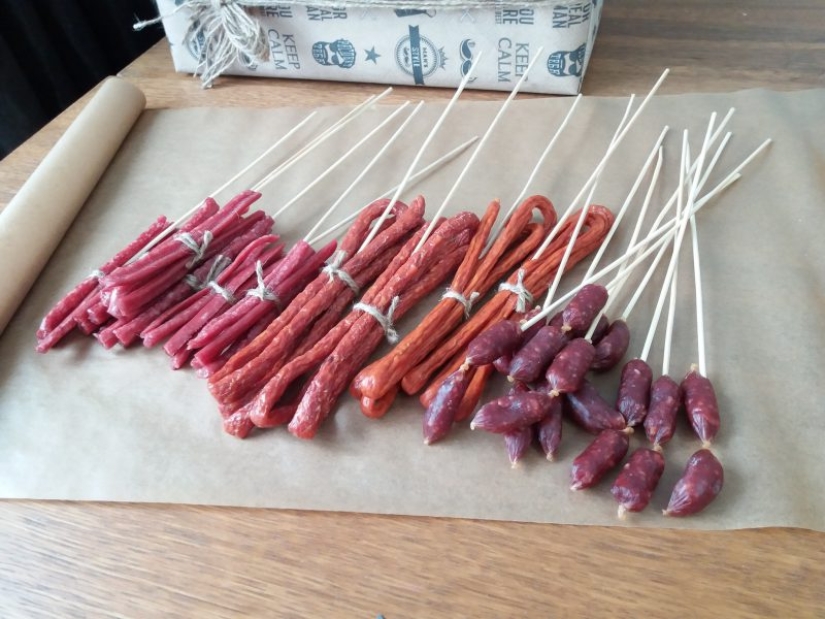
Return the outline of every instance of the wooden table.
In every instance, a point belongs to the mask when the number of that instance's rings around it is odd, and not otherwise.
[[[362,515],[177,506],[0,501],[0,617],[232,617],[249,615],[304,617],[481,617],[539,616],[680,617],[825,617],[825,534],[802,530],[772,529],[715,533],[544,525]],[[825,6],[818,0],[728,2],[705,0],[660,3],[653,0],[613,0],[605,5],[601,30],[583,90],[592,96],[646,91],[665,65],[674,70],[661,92],[722,91],[759,87],[790,90],[825,86]],[[162,42],[120,73],[145,91],[149,108],[195,106],[271,106],[329,103],[333,91],[337,102],[359,102],[377,86],[224,78],[210,91],[201,90],[196,79],[173,73],[167,48]],[[89,94],[0,163],[0,206],[6,204],[89,98]],[[411,97],[444,100],[451,92],[398,88],[392,96],[396,102]],[[502,94],[470,93],[467,97],[500,99]]]

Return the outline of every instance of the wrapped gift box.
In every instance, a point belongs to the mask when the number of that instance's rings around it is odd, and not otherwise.
[[[445,87],[456,87],[475,59],[481,55],[468,88],[510,91],[541,47],[541,55],[521,91],[552,94],[578,94],[597,32],[602,0],[485,0],[473,2],[420,0],[416,2],[373,0],[331,3],[320,0],[313,4],[301,2],[265,3],[260,0],[157,0],[176,70],[200,75],[207,86],[220,74]]]

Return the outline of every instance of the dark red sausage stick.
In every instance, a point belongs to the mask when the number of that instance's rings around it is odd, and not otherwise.
[[[574,459],[571,474],[571,490],[577,490],[589,488],[599,482],[606,473],[619,464],[626,454],[629,447],[629,436],[623,432],[615,430],[603,430],[586,449]]]
[[[634,359],[625,364],[622,370],[616,405],[616,407],[624,417],[628,426],[634,427],[644,422],[648,410],[652,380],[652,370],[646,362],[640,359]]]
[[[701,449],[690,457],[682,476],[676,484],[672,493],[667,508],[662,512],[666,516],[674,516],[678,517],[691,515],[700,512],[711,503],[722,490],[724,478],[723,467],[716,457],[707,449]]]
[[[542,393],[530,392],[504,396],[488,402],[478,410],[469,428],[485,430],[489,432],[502,434],[513,431],[540,421],[547,413],[553,398]]]
[[[539,379],[544,373],[552,361],[568,341],[565,335],[558,327],[547,325],[537,331],[535,335],[514,354],[510,363],[508,379],[531,383]]]
[[[459,408],[472,376],[471,372],[460,369],[453,373],[442,383],[433,399],[425,411],[423,422],[424,443],[429,445],[441,439],[448,434],[452,426]]]
[[[567,412],[573,422],[588,433],[597,434],[608,429],[631,432],[627,427],[626,421],[621,413],[604,400],[593,385],[587,381],[583,381],[582,386],[576,391],[565,394],[565,398],[568,404]]]
[[[586,332],[606,304],[608,297],[607,289],[603,286],[596,284],[586,284],[573,297],[562,312],[562,331]]]
[[[594,336],[595,355],[591,367],[592,370],[600,372],[608,371],[614,367],[622,360],[628,349],[630,341],[630,332],[626,323],[620,319],[616,319],[608,328],[597,344]]]
[[[552,395],[576,391],[581,386],[585,376],[591,365],[595,352],[594,348],[591,343],[581,337],[569,342],[555,357],[545,375]]]
[[[513,320],[503,320],[494,324],[482,332],[469,343],[464,364],[469,367],[492,363],[498,358],[504,355],[513,353],[522,343],[524,334],[518,322]]]
[[[552,398],[551,403],[544,418],[536,424],[538,441],[548,461],[554,461],[562,436],[562,407],[561,398]]]
[[[504,434],[505,445],[512,468],[516,468],[526,454],[532,442],[534,434],[534,425],[529,425],[519,429]]]
[[[709,379],[700,374],[695,366],[691,370],[683,380],[681,385],[683,392],[686,412],[691,426],[696,434],[703,443],[703,447],[708,448],[718,432],[720,425],[720,417],[718,403],[713,386]]]
[[[619,504],[618,517],[623,520],[626,516],[626,512],[638,512],[643,510],[649,503],[664,470],[665,464],[664,458],[660,452],[645,448],[640,448],[633,453],[625,464],[611,488],[611,493]]]
[[[681,390],[678,384],[668,376],[664,375],[655,380],[651,388],[650,404],[644,423],[645,432],[648,439],[657,450],[671,439],[675,431],[677,416],[681,401]]]

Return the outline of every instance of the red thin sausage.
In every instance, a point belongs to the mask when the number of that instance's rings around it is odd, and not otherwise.
[[[696,434],[703,443],[703,447],[707,448],[713,440],[718,432],[720,425],[720,417],[718,403],[713,386],[709,379],[699,374],[696,368],[692,369],[683,380],[681,385],[684,396],[685,407],[690,424]]]
[[[590,368],[595,371],[602,372],[612,369],[619,363],[626,353],[628,349],[630,341],[630,332],[626,323],[622,320],[618,319],[611,324],[600,340],[595,344],[595,356]]]
[[[481,429],[489,432],[502,434],[516,430],[539,421],[546,415],[553,398],[545,394],[534,392],[528,392],[504,396],[491,401],[486,404],[479,409],[470,425],[470,429]]]
[[[582,384],[595,354],[595,350],[591,343],[581,337],[569,342],[555,357],[546,373],[546,378],[552,391],[558,394],[576,391]]]
[[[640,448],[633,453],[625,464],[611,488],[611,493],[619,504],[618,516],[623,519],[626,511],[637,512],[642,511],[649,503],[664,470],[665,464],[664,458],[660,452],[645,448]]]
[[[626,454],[629,447],[629,436],[623,432],[615,430],[604,430],[574,459],[571,474],[571,490],[577,490],[589,488],[599,482],[606,473],[619,464]]]
[[[628,426],[634,427],[644,422],[648,410],[652,380],[652,370],[646,362],[640,359],[634,359],[625,364],[622,370],[620,384],[616,403],[616,407],[624,417]]]
[[[571,331],[586,332],[606,304],[608,297],[607,289],[603,286],[596,284],[589,284],[582,287],[573,297],[561,313],[563,322],[562,331],[567,332]]]
[[[681,400],[681,390],[678,384],[666,375],[660,377],[653,382],[648,412],[644,422],[645,433],[649,441],[653,443],[654,449],[659,449],[672,438],[675,431],[677,416]]]
[[[723,467],[716,457],[707,449],[701,449],[690,457],[682,476],[676,484],[672,493],[667,508],[662,512],[666,516],[674,516],[678,517],[691,515],[700,512],[711,503],[722,490],[724,479]]]
[[[602,398],[595,387],[589,381],[584,381],[581,387],[576,391],[565,394],[565,399],[568,404],[567,412],[573,422],[584,430],[592,434],[598,434],[603,431],[609,429],[622,431],[627,429],[624,417],[606,401]]]

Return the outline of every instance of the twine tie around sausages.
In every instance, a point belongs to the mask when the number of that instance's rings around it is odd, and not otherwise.
[[[204,256],[212,239],[212,232],[207,230],[204,234],[200,244],[194,239],[192,235],[187,232],[180,233],[175,238],[193,252],[193,258],[186,264],[187,268],[191,268],[200,262]]]
[[[459,302],[463,306],[465,319],[469,319],[473,305],[480,295],[480,293],[476,291],[471,292],[469,298],[465,296],[460,292],[451,288],[447,288],[441,299],[451,298]]]
[[[399,338],[398,334],[393,324],[393,315],[401,298],[397,295],[393,297],[389,308],[385,314],[380,311],[377,307],[361,302],[357,303],[353,306],[353,310],[360,310],[372,316],[381,326],[389,343],[394,344],[398,343]]]
[[[500,284],[499,291],[508,291],[517,295],[516,311],[522,313],[526,311],[528,305],[533,305],[533,296],[525,286],[523,282],[524,278],[524,269],[519,269],[517,273],[517,280],[515,284],[507,282]]]
[[[231,259],[223,255],[218,255],[211,265],[209,270],[203,281],[199,280],[194,274],[188,274],[183,281],[196,291],[202,290],[206,287],[211,285],[225,268],[231,263]]]
[[[91,272],[87,278],[88,279],[94,279],[99,280],[106,275],[103,271],[99,269],[96,269]]]
[[[280,307],[282,307],[281,301],[275,293],[266,286],[263,275],[263,268],[260,260],[256,262],[256,267],[255,269],[257,281],[257,287],[247,291],[246,295],[256,297],[261,301],[274,302]]]
[[[337,250],[333,256],[332,260],[321,270],[329,276],[329,281],[333,281],[336,277],[342,281],[357,297],[360,293],[360,288],[352,277],[344,270],[340,267],[346,257],[346,252],[342,250]]]

